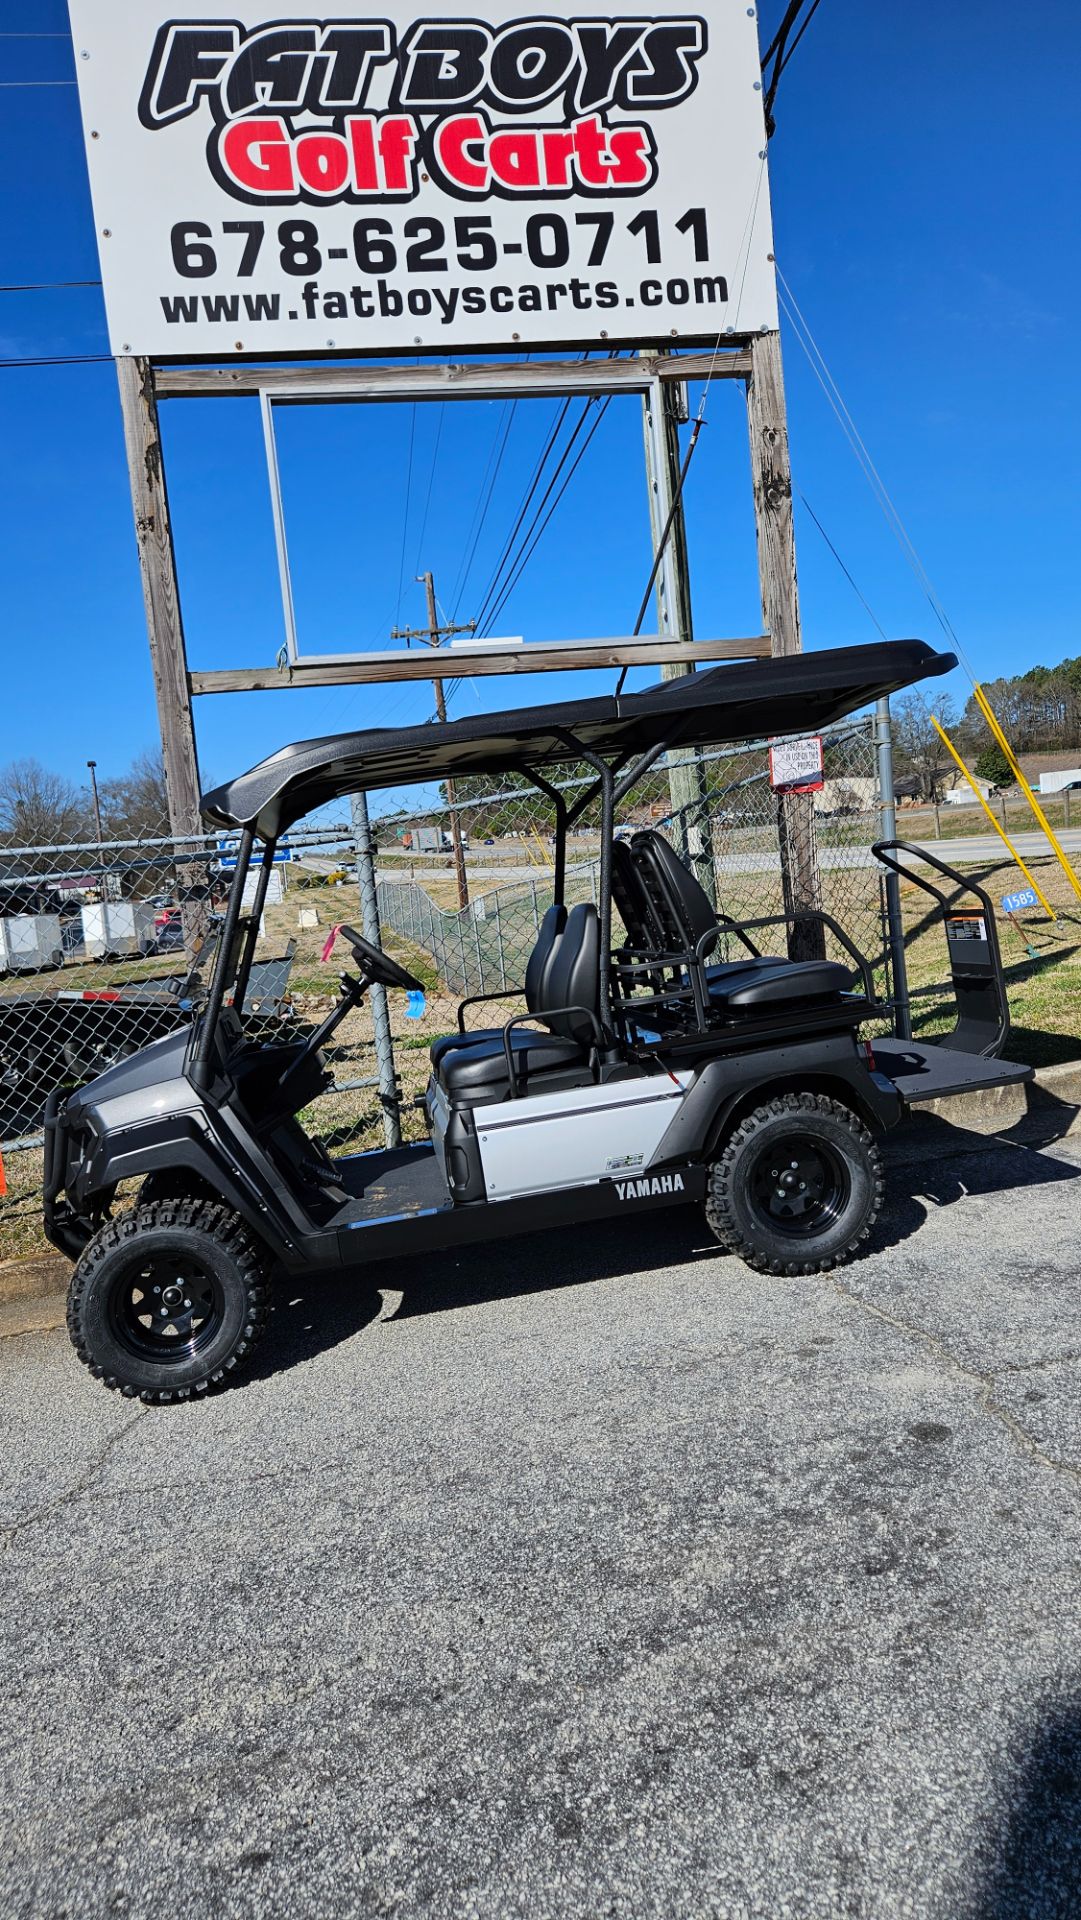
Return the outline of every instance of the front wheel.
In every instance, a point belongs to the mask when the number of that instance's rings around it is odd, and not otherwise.
[[[775,1097],[747,1116],[730,1137],[711,1169],[706,1204],[707,1221],[720,1244],[758,1270],[781,1275],[800,1275],[829,1270],[847,1258],[868,1236],[882,1204],[884,1181],[879,1153],[868,1130],[855,1112],[822,1094],[794,1093]]]
[[[79,1358],[109,1388],[152,1404],[187,1399],[227,1380],[250,1351],[262,1329],[267,1311],[270,1256],[241,1220],[218,1202],[196,1199],[161,1199],[139,1206],[104,1225],[84,1249],[72,1276],[68,1301],[68,1331]]]

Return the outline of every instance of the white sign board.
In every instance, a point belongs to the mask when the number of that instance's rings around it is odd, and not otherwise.
[[[396,3],[327,19],[304,4],[239,10],[235,0],[198,0],[175,18],[156,0],[69,0],[81,103],[112,350],[165,358],[275,353],[442,351],[704,339],[776,328],[777,314],[756,15],[746,0],[715,0],[706,16],[677,10],[557,16],[491,0],[470,9],[434,0],[419,14]]]
[[[808,792],[820,790],[824,784],[823,741],[818,735],[770,742],[770,783],[774,792]]]

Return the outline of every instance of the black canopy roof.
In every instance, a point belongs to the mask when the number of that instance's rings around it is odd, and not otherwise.
[[[646,691],[485,714],[446,723],[347,733],[288,745],[246,773],[204,795],[203,815],[214,824],[276,837],[309,811],[351,793],[484,773],[494,774],[578,759],[576,742],[599,754],[633,756],[663,742],[667,746],[712,745],[822,728],[880,697],[924,677],[945,674],[957,664],[953,654],[938,654],[921,641],[907,640],[803,654],[748,664],[724,665],[656,685]]]

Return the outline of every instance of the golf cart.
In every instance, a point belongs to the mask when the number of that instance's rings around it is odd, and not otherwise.
[[[184,1399],[226,1379],[252,1347],[266,1316],[270,1276],[348,1267],[643,1210],[697,1203],[722,1247],[763,1271],[798,1276],[832,1268],[865,1241],[883,1200],[883,1178],[876,1143],[914,1099],[1027,1079],[1031,1070],[994,1059],[1008,1028],[991,904],[983,896],[950,947],[960,1014],[955,1033],[935,1042],[860,1040],[861,1025],[880,1016],[870,964],[827,912],[807,909],[741,924],[722,916],[667,839],[652,830],[614,841],[618,806],[665,752],[821,728],[895,690],[956,664],[919,642],[900,642],[717,668],[643,691],[400,729],[360,732],[292,745],[203,799],[207,820],[241,836],[219,957],[201,1016],[68,1095],[52,1095],[46,1121],[45,1225],[49,1240],[75,1258],[68,1323],[77,1354],[106,1385],[151,1402]],[[415,991],[414,976],[351,928],[341,934],[356,963],[331,1014],[304,1038],[271,1045],[246,1035],[241,1022],[260,913],[278,838],[309,811],[356,791],[511,771],[527,776],[555,808],[554,892],[521,986],[523,1010],[499,1026],[475,1027],[477,1000],[460,1006],[457,1032],[432,1043],[424,1143],[332,1160],[296,1119],[328,1083],[320,1049],[373,985]],[[567,833],[591,804],[601,810],[596,902],[565,900]],[[556,783],[559,768],[586,766],[594,778],[572,802]],[[136,1205],[113,1214],[119,1183],[141,1180]],[[251,910],[242,901],[258,841],[262,846]]]

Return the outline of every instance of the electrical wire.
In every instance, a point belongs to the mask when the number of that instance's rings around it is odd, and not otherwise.
[[[58,355],[0,359],[0,369],[11,369],[27,367],[53,367],[111,363],[114,357],[109,354],[89,354],[85,355]]]
[[[581,432],[587,418],[595,403],[593,398],[583,400],[582,409],[561,454],[533,516],[521,537],[517,552],[510,561],[503,583],[487,609],[478,614],[478,624],[483,626],[485,622],[495,618],[499,608],[505,603],[504,589],[506,582],[518,567],[518,563],[551,496],[552,492]]]
[[[496,593],[515,540],[532,500],[571,403],[569,395],[563,400],[556,420],[547,437],[543,448],[536,462],[527,491],[484,593],[477,615],[478,626],[483,622],[488,606]]]
[[[458,608],[468,582],[478,544],[481,537],[505,451],[518,402],[513,400],[504,402],[497,424],[473,516],[466,538],[469,547],[468,554],[460,564],[451,595],[452,609],[451,621],[456,620]]]
[[[595,434],[611,402],[612,396],[608,394],[597,408],[593,422],[548,511],[527,549],[520,555],[514,575],[507,583],[497,603],[490,611],[485,631],[485,638],[514,591],[528,562],[544,534]]]
[[[404,510],[395,617],[395,624],[400,618],[403,589],[405,556],[408,530],[417,410],[417,403],[413,402],[411,408],[410,435],[408,453],[405,507]]]
[[[445,403],[440,401],[437,420],[437,424],[424,507],[414,566],[415,573],[420,567],[422,545],[427,525],[438,456],[444,421]]]
[[[93,287],[100,287],[103,282],[99,279],[85,279],[35,283],[18,283],[0,284],[0,293],[9,294],[35,291]]]
[[[786,279],[778,265],[777,271],[783,310],[870,487],[944,635],[956,651],[974,684],[975,678],[955,629],[934,587],[897,508],[884,483]]]
[[[845,577],[883,640],[888,640],[887,634],[819,518],[804,494],[800,491],[800,499]]]
[[[789,38],[808,0],[790,0],[776,33],[760,63],[765,76],[770,60],[774,62],[772,72],[766,80],[763,104],[767,138],[772,138],[776,128],[773,110],[780,79],[795,52],[822,0],[810,0],[809,8],[790,46]]]

